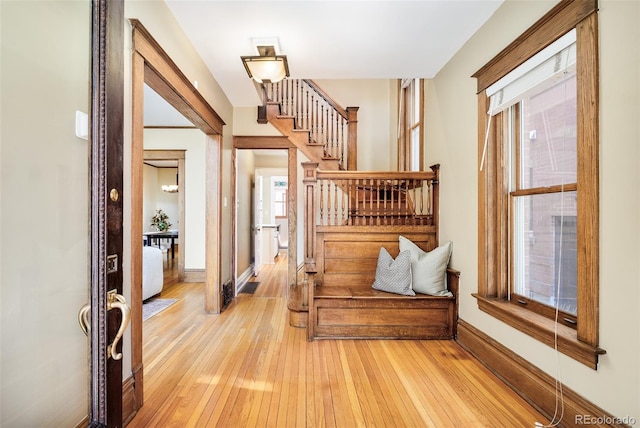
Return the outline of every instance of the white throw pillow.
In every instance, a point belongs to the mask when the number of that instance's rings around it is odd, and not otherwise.
[[[399,245],[400,251],[409,251],[411,255],[412,283],[412,287],[414,291],[419,293],[437,296],[452,296],[452,293],[447,290],[446,277],[446,271],[449,261],[452,249],[452,243],[448,242],[429,252],[425,252],[410,240],[402,236],[399,236]]]
[[[376,270],[376,276],[372,288],[382,291],[411,296],[415,296],[415,292],[412,290],[411,259],[411,255],[408,251],[400,253],[395,260],[392,257],[384,247],[381,247]]]

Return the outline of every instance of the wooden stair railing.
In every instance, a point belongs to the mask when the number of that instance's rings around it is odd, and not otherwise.
[[[259,108],[258,121],[262,123],[269,121],[268,107],[275,105],[278,109],[276,120],[290,119],[293,123],[290,132],[286,125],[273,123],[281,132],[293,134],[303,132],[307,134],[303,137],[288,135],[302,150],[316,158],[311,160],[321,163],[323,168],[355,171],[357,167],[357,115],[358,107],[351,107],[343,108],[311,80],[297,79],[286,79],[276,83],[267,83],[262,85],[264,105]],[[317,157],[305,146],[321,148]],[[322,162],[322,160],[336,160],[337,167],[333,168],[330,163]]]
[[[415,172],[342,171],[323,171],[317,169],[318,164],[314,162],[305,162],[303,179],[305,195],[305,261],[312,272],[314,268],[316,231],[316,227],[329,227],[426,226],[438,225],[439,177],[439,165],[431,165],[431,171]]]

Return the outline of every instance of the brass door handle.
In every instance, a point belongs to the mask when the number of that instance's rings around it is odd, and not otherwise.
[[[126,328],[130,321],[131,312],[125,298],[114,289],[107,293],[107,310],[118,309],[122,312],[122,318],[120,327],[113,341],[113,343],[108,346],[107,351],[108,356],[109,356],[115,360],[119,360],[123,357],[122,353],[117,353],[116,348],[118,343],[122,337]]]
[[[114,289],[107,293],[107,311],[114,309],[119,309],[122,313],[122,319],[121,324],[115,337],[112,344],[107,347],[107,355],[115,360],[119,360],[123,357],[122,353],[117,353],[116,348],[124,333],[124,332],[130,321],[130,316],[131,312],[125,298]],[[86,303],[80,310],[78,314],[78,321],[83,332],[88,335],[91,329],[91,323],[90,319],[91,305]]]
[[[84,334],[88,336],[91,328],[90,317],[90,311],[91,307],[90,304],[85,304],[80,310],[78,314],[78,321],[81,329],[83,330]]]

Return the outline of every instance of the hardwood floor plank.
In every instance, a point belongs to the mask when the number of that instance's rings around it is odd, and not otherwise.
[[[255,294],[240,294],[227,310],[217,316],[204,314],[204,284],[176,283],[163,291],[161,298],[176,298],[180,300],[143,324],[144,347],[143,351],[145,404],[128,426],[195,427],[457,427],[533,426],[534,422],[545,420],[542,416],[453,341],[318,340],[307,343],[305,330],[288,326],[286,253],[279,256],[276,264],[265,267],[257,279],[261,282]]]
[[[365,414],[370,414],[373,424],[368,426],[391,426],[394,422],[383,388],[379,379],[381,379],[376,372],[377,368],[376,362],[368,346],[357,346],[357,342],[350,340],[350,345],[353,350],[349,354],[356,355],[362,369],[357,377],[363,388],[363,399],[369,403],[369,407],[364,407],[369,411]]]
[[[465,407],[457,406],[457,398],[464,399],[464,396],[460,395],[444,375],[440,367],[432,365],[428,358],[429,354],[417,352],[417,348],[412,346],[405,346],[403,350],[407,359],[415,363],[404,367],[404,374],[401,378],[415,382],[414,386],[406,386],[406,388],[412,388],[418,391],[429,391],[429,395],[422,397],[421,402],[413,402],[418,407],[430,405],[431,409],[428,413],[436,426],[457,426],[466,425],[472,422],[475,427],[480,425],[474,414]],[[451,399],[442,399],[448,397]]]

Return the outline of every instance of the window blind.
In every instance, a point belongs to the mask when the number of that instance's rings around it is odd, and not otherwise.
[[[576,33],[573,29],[486,89],[486,94],[490,99],[489,114],[493,116],[499,113],[533,93],[541,91],[560,80],[569,72],[575,69],[576,59]]]
[[[539,92],[561,80],[567,74],[575,69],[576,63],[576,32],[574,28],[513,70],[486,89],[486,94],[490,101],[488,114],[489,116],[480,166],[480,170],[483,170],[491,122],[491,118],[530,95]]]

